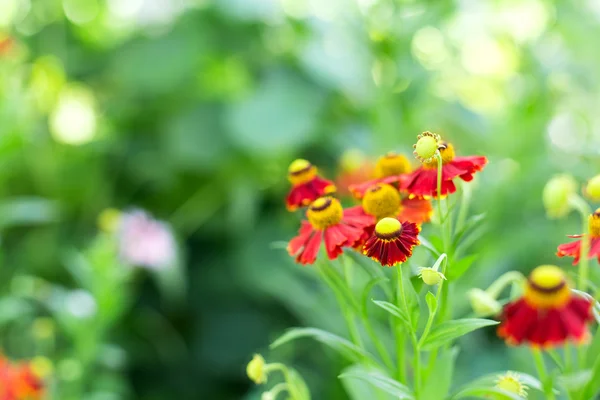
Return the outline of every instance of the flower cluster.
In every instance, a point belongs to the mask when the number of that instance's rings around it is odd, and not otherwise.
[[[415,170],[407,157],[401,154],[390,152],[379,158],[373,168],[363,161],[359,162],[351,174],[346,174],[335,181],[347,185],[347,190],[359,204],[344,208],[339,199],[333,197],[336,187],[333,182],[323,178],[319,175],[316,167],[308,161],[299,158],[289,165],[288,177],[292,187],[286,199],[287,210],[293,211],[306,206],[306,220],[302,221],[298,235],[289,242],[288,251],[300,264],[313,264],[316,260],[323,241],[328,259],[335,259],[342,253],[344,248],[355,249],[385,266],[393,266],[406,261],[412,254],[413,248],[419,244],[418,236],[422,224],[431,221],[433,209],[429,199],[437,197],[438,185],[438,159],[430,158],[437,153],[441,162],[441,194],[444,196],[457,191],[453,179],[459,178],[465,181],[471,181],[475,173],[482,170],[487,162],[486,157],[456,157],[451,143],[443,142],[439,136],[427,132],[419,137],[417,156],[424,163]],[[434,152],[427,158],[421,157],[418,151],[428,147],[421,144],[424,139]],[[365,174],[357,169],[366,164],[371,175],[367,180],[355,181],[354,178],[364,179]]]
[[[0,399],[5,400],[33,400],[42,399],[45,393],[44,384],[41,375],[30,362],[23,362],[15,363],[0,355]]]

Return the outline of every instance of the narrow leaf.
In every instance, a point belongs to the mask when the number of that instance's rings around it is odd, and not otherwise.
[[[437,299],[433,293],[429,291],[428,291],[426,296],[426,300],[430,315],[436,313],[438,304]]]
[[[273,349],[291,341],[308,337],[318,341],[332,348],[349,360],[356,362],[360,361],[365,358],[369,358],[372,359],[372,356],[364,350],[345,339],[329,332],[314,328],[292,328],[277,339],[269,347]]]
[[[453,377],[455,362],[458,352],[458,348],[456,347],[444,352],[436,359],[434,368],[427,377],[420,397],[424,399],[444,399],[447,395],[449,393]]]
[[[404,324],[408,331],[412,331],[412,326],[408,316],[405,311],[399,308],[393,304],[388,302],[384,301],[373,300],[373,303],[380,307],[395,317],[399,318]]]
[[[448,269],[447,273],[447,277],[449,280],[453,280],[457,279],[467,272],[473,264],[478,258],[478,254],[472,254],[452,263],[452,264]]]
[[[438,257],[442,252],[435,247],[431,242],[420,235],[419,238],[421,245],[430,251],[434,257]]]
[[[381,283],[389,281],[389,279],[385,277],[375,277],[370,280],[365,286],[362,293],[362,299],[363,315],[367,315],[367,307],[370,291],[377,285]]]
[[[414,395],[408,387],[378,371],[359,370],[345,372],[338,377],[341,379],[358,379],[366,382],[390,394],[398,399],[406,399],[410,400],[414,399]]]
[[[470,319],[462,319],[445,322],[433,328],[432,330],[423,344],[422,349],[425,350],[432,350],[448,343],[464,335],[473,331],[484,327],[498,324],[498,322],[493,320],[472,318]]]

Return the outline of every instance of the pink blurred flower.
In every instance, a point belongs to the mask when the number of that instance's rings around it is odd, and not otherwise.
[[[154,219],[147,213],[141,210],[134,210],[122,213],[118,232],[119,246],[119,254],[123,261],[132,265],[153,269],[160,269],[169,267],[175,262],[176,256],[176,247],[175,240],[170,228],[166,223]]]

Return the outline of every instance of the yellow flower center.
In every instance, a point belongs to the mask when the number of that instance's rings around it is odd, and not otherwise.
[[[441,142],[438,148],[440,152],[442,159],[442,165],[452,162],[455,156],[455,151],[453,146],[451,143]],[[437,168],[438,165],[437,158],[433,158],[431,161],[427,161],[423,163],[424,167],[431,169]]]
[[[441,140],[441,136],[428,131],[427,131],[417,136],[418,142],[412,147],[415,149],[413,153],[418,160],[422,162],[432,161],[431,160],[435,154],[438,149]]]
[[[600,237],[600,208],[593,213],[593,214],[589,216],[589,231],[591,236],[594,237]]]
[[[399,237],[402,232],[402,225],[397,219],[393,218],[383,218],[376,224],[375,231],[375,235],[380,239],[388,241],[391,241]]]
[[[295,159],[290,165],[288,169],[288,179],[294,186],[302,184],[309,182],[315,178],[317,174],[317,169],[311,163],[306,160],[302,159]]]
[[[403,155],[392,152],[390,152],[384,156],[379,158],[376,165],[375,173],[377,178],[381,178],[408,173],[412,171],[411,165],[408,159]]]
[[[518,374],[509,371],[506,374],[499,377],[496,383],[496,387],[506,391],[512,393],[516,394],[521,397],[525,397],[527,394],[527,387],[520,382]]]
[[[343,209],[339,200],[331,197],[321,197],[313,202],[309,207],[306,213],[307,218],[313,227],[318,230],[322,230],[337,224],[342,220],[343,214]]]
[[[401,206],[401,198],[399,192],[392,186],[388,184],[376,184],[367,190],[363,198],[362,205],[365,212],[376,217],[377,220],[387,217],[391,217],[396,215],[399,213]]]
[[[524,296],[526,302],[533,307],[538,308],[558,308],[564,305],[569,301],[570,295],[570,290],[567,284],[564,272],[558,267],[551,265],[544,265],[538,267],[532,271],[526,284]]]

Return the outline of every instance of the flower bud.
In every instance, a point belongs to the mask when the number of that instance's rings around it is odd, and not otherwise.
[[[519,374],[518,374],[509,370],[506,374],[499,376],[496,382],[496,388],[501,389],[509,393],[514,394],[522,398],[527,399],[527,391],[528,387],[522,383],[521,383]]]
[[[576,181],[569,175],[557,175],[548,181],[543,192],[543,202],[547,212],[547,215],[551,218],[560,218],[566,216],[571,209],[571,205],[569,203],[569,198],[576,192]]]
[[[248,376],[254,383],[259,384],[265,383],[267,380],[267,376],[265,368],[265,360],[260,354],[255,354],[252,359],[248,364],[246,370]]]
[[[586,185],[584,189],[584,193],[587,198],[595,202],[600,202],[600,175],[597,175],[589,180]]]
[[[425,284],[431,286],[439,284],[442,280],[446,280],[446,277],[440,272],[435,269],[431,268],[419,268],[419,277],[423,280]]]
[[[97,222],[99,229],[106,233],[113,233],[117,230],[120,223],[121,217],[121,213],[118,209],[108,208],[103,210],[98,217]]]
[[[439,143],[441,141],[441,137],[439,135],[429,132],[424,132],[420,135],[418,135],[418,142],[412,147],[415,149],[413,153],[418,160],[424,162],[431,161],[435,154],[438,149]]]
[[[473,288],[466,293],[468,297],[472,308],[477,316],[482,317],[496,315],[500,312],[502,308],[501,304],[488,293],[485,291],[477,288]]]

